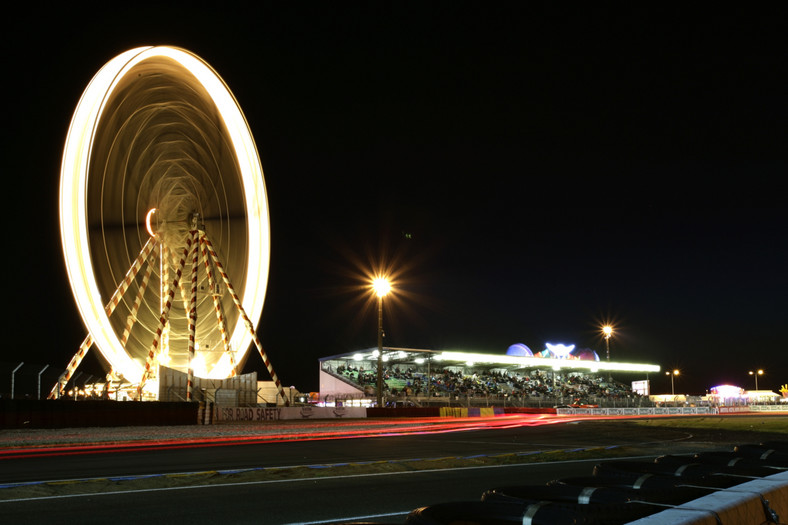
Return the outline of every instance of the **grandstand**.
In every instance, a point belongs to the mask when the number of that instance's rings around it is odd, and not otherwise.
[[[519,407],[577,405],[620,406],[649,406],[648,395],[634,392],[631,387],[633,380],[648,381],[648,374],[661,371],[658,365],[600,361],[594,352],[584,351],[583,357],[573,357],[568,351],[560,355],[555,349],[534,354],[520,351],[513,352],[514,344],[506,355],[405,348],[383,348],[383,403],[388,406],[502,406]],[[319,359],[320,403],[369,406],[376,404],[378,349],[374,348]]]

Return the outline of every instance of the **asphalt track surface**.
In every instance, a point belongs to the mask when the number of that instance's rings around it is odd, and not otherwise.
[[[644,460],[660,455],[731,449],[735,445],[759,440],[757,433],[690,432],[682,429],[634,427],[620,421],[593,421],[587,419],[518,416],[505,418],[452,420],[368,420],[197,427],[0,431],[0,523],[127,523],[175,521],[193,523],[331,523],[356,521],[401,524],[412,509],[440,502],[478,500],[485,490],[501,485],[545,483],[554,479],[589,475],[599,459],[586,459],[587,453],[616,450]],[[557,461],[508,465],[446,466],[445,460],[558,451]],[[380,471],[374,468],[347,470],[341,466],[396,464],[418,459],[423,470]],[[275,469],[282,477],[236,478],[230,473],[245,469],[269,473]],[[299,469],[301,478],[292,479],[285,473]],[[205,485],[204,473],[212,473],[213,484]],[[160,482],[178,477],[177,485]]]

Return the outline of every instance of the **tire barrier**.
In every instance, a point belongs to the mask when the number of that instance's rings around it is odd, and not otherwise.
[[[749,459],[755,459],[776,466],[788,467],[788,447],[783,443],[776,443],[757,445],[750,445],[736,446],[735,453]]]
[[[547,486],[560,485],[569,485],[581,487],[605,488],[625,495],[633,501],[646,501],[659,504],[676,505],[704,496],[716,490],[715,488],[686,486],[681,486],[674,480],[657,476],[641,476],[633,482],[623,482],[619,479],[607,479],[600,477],[586,477],[568,478],[549,482]]]
[[[638,502],[617,505],[599,504],[593,505],[571,504],[546,500],[542,501],[525,500],[519,503],[511,502],[469,502],[445,503],[416,509],[409,514],[406,520],[407,525],[446,525],[460,523],[464,525],[558,525],[562,524],[583,525],[609,525],[624,524],[653,513],[653,508]]]
[[[548,500],[573,504],[623,504],[632,500],[631,494],[612,487],[606,487],[567,485],[545,485],[504,487],[488,490],[482,496],[482,501],[520,501],[529,499]]]
[[[732,452],[706,452],[688,456],[664,455],[652,461],[612,460],[595,465],[590,476],[554,480],[544,485],[503,486],[486,490],[479,501],[446,502],[414,509],[406,518],[405,525],[447,525],[461,523],[465,525],[553,525],[557,524],[610,525],[646,522],[651,523],[788,523],[788,466],[785,461],[788,448],[788,441],[736,446]],[[751,483],[762,483],[771,491],[773,503],[760,492],[761,487],[751,487]],[[709,504],[708,499],[719,496],[720,510]],[[681,511],[664,520],[658,516],[667,511]],[[730,520],[731,513],[739,516],[745,515],[749,521]]]
[[[484,491],[480,501],[463,501],[440,503],[414,509],[406,518],[405,525],[562,525],[621,525],[630,524],[647,525],[716,523],[721,524],[784,524],[788,515],[788,468],[782,464],[788,449],[788,442],[771,442],[736,447],[733,452],[709,452],[686,456],[667,455],[658,457],[654,462],[617,460],[596,464],[591,476],[558,479],[542,485],[505,486]]]
[[[684,480],[695,480],[718,479],[722,483],[738,484],[742,482],[742,478],[751,477],[751,478],[764,477],[777,473],[775,469],[766,466],[762,467],[718,466],[699,463],[692,458],[685,462],[678,464],[671,461],[666,461],[662,458],[657,458],[654,463],[642,462],[618,462],[601,464],[594,468],[599,469],[603,476],[606,470],[616,470],[641,474],[646,473],[659,476],[680,478]]]

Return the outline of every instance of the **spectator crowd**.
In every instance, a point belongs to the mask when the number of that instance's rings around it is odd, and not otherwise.
[[[612,398],[637,396],[627,385],[600,375],[573,372],[533,369],[515,372],[504,370],[469,370],[458,367],[445,368],[428,372],[409,366],[404,368],[396,367],[383,369],[383,389],[386,396],[405,397],[415,396],[446,397],[538,397],[571,398],[581,404],[585,399],[601,397]],[[367,395],[374,394],[377,381],[377,368],[365,369],[362,365],[342,364],[334,371],[326,370],[360,386]]]

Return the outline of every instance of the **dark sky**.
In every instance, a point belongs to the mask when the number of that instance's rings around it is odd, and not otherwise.
[[[605,352],[598,328],[604,319],[616,322],[612,359],[652,363],[683,372],[675,389],[698,394],[721,382],[753,388],[747,370],[766,369],[759,386],[776,390],[788,381],[788,209],[783,181],[788,173],[785,8],[691,10],[682,5],[536,2],[264,3],[262,7],[204,7],[202,3],[186,2],[163,8],[137,3],[96,12],[23,8],[4,33],[6,112],[4,170],[12,212],[6,219],[6,273],[16,314],[9,319],[4,360],[65,366],[85,335],[67,283],[57,222],[59,164],[69,120],[83,89],[102,65],[121,52],[140,45],[163,44],[184,47],[204,58],[226,80],[248,119],[260,153],[270,205],[272,256],[267,299],[258,333],[282,382],[304,390],[318,389],[318,358],[376,345],[376,311],[371,299],[359,287],[364,273],[381,262],[397,273],[397,296],[385,302],[386,345],[502,353],[516,342],[540,351],[545,342],[575,344]],[[651,377],[656,392],[670,390],[666,377]],[[267,377],[256,352],[246,365]]]

